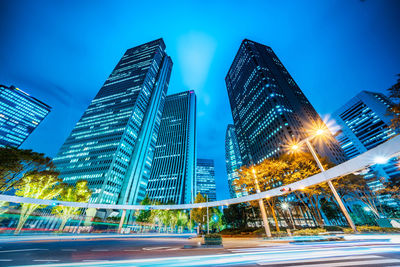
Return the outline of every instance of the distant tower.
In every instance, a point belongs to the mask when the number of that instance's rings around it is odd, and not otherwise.
[[[248,165],[258,163],[270,157],[276,157],[287,152],[282,148],[293,138],[302,139],[308,136],[307,131],[312,125],[324,126],[323,121],[270,47],[245,39],[242,43],[225,79],[232,113],[242,159],[244,165]],[[316,146],[317,152],[321,155],[329,158],[332,162],[337,163],[344,161],[345,157],[334,137],[331,141],[324,142],[324,146]]]
[[[242,162],[240,152],[239,145],[234,125],[229,124],[226,131],[225,142],[225,154],[226,168],[228,177],[228,181],[230,196],[232,198],[243,196],[243,193],[237,193],[234,186],[233,182],[239,178],[237,172],[240,168],[242,166]]]
[[[391,118],[387,111],[393,104],[386,96],[380,93],[362,91],[337,110],[333,115],[337,123],[341,128],[336,137],[348,158],[353,158],[371,149],[384,142],[396,134],[394,130],[389,127]],[[369,180],[369,187],[374,190],[381,188],[382,184],[380,180],[375,178],[384,178],[386,181],[391,179],[395,182],[400,180],[400,175],[399,160],[395,159],[385,164],[371,166],[371,172],[364,176]]]
[[[162,117],[149,181],[146,192],[150,199],[166,203],[171,201],[177,204],[190,203],[193,201],[194,197],[196,166],[196,97],[194,91],[187,91],[181,93],[170,95],[166,97],[165,105]]]
[[[212,201],[216,201],[216,186],[215,175],[214,160],[210,159],[197,159],[196,178],[196,195],[199,193],[203,195],[203,196],[207,196],[209,202]]]
[[[138,204],[144,198],[149,176],[163,108],[172,67],[172,61],[165,51],[165,45],[162,38],[154,41],[128,49],[113,71],[80,119],[59,151],[54,161],[64,182],[71,184],[83,179],[88,181],[88,186],[93,192],[90,202],[94,203],[127,204]]]
[[[8,87],[0,84],[0,147],[4,147],[6,146],[18,148],[49,113],[51,109],[51,107],[47,105],[23,91],[13,86]]]

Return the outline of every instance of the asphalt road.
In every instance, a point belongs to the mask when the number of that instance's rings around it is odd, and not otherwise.
[[[265,242],[255,247],[248,248],[244,241],[243,248],[184,248],[185,245],[195,245],[197,241],[181,238],[99,238],[92,240],[83,239],[71,240],[47,240],[8,242],[4,241],[0,242],[0,266],[18,266],[35,265],[64,266],[194,266],[302,266],[312,267],[317,266],[325,267],[348,266],[400,266],[400,244],[386,241],[370,241],[322,242],[283,244],[278,245]]]

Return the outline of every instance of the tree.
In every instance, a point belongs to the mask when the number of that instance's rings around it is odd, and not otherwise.
[[[150,210],[140,210],[138,216],[136,217],[136,221],[139,222],[147,223],[151,222],[152,214],[151,215],[152,211]],[[141,201],[141,205],[150,205],[152,204],[150,199],[149,198],[147,194],[146,197]]]
[[[388,89],[389,93],[389,97],[393,102],[393,106],[391,106],[388,110],[388,111],[393,117],[391,120],[391,128],[395,129],[396,130],[400,128],[400,74],[396,75],[398,76],[397,83],[392,86],[392,87]]]
[[[22,183],[18,183],[15,194],[18,196],[37,199],[50,200],[56,198],[60,194],[62,190],[61,184],[62,180],[58,178],[58,173],[51,171],[42,171],[40,172],[30,172],[29,174],[25,174],[22,178]],[[22,228],[28,218],[36,209],[40,208],[45,207],[45,205],[25,203],[21,204],[20,218],[15,232],[17,235]]]
[[[62,190],[59,195],[57,199],[61,201],[77,202],[86,203],[88,202],[91,196],[92,192],[87,186],[87,181],[82,180],[77,182],[75,186],[62,185]],[[60,217],[62,220],[59,230],[62,231],[67,221],[72,217],[79,214],[80,207],[73,207],[67,206],[59,205],[52,208],[52,213]]]
[[[46,170],[54,170],[54,166],[50,158],[46,157],[41,153],[34,152],[31,150],[26,150],[14,148],[6,147],[2,147],[0,150],[0,193],[7,191],[16,186],[19,181],[20,183],[24,174],[28,174],[31,172],[40,172]]]
[[[191,217],[196,223],[200,224],[204,224],[204,217],[207,216],[207,208],[195,208],[191,210]],[[202,195],[199,193],[198,193],[195,199],[195,203],[202,203],[206,202],[206,198]],[[211,213],[209,213],[209,217],[211,217]]]
[[[359,200],[365,205],[372,211],[376,218],[380,218],[384,212],[380,203],[377,197],[379,193],[372,190],[369,188],[367,181],[363,176],[351,174],[336,180],[337,183],[336,186],[338,188],[338,192],[342,198],[350,201],[354,201]]]
[[[225,221],[226,225],[230,228],[237,228],[235,229],[247,227],[248,221],[248,216],[245,204],[241,203],[239,204],[234,204],[230,205],[224,209],[223,210],[222,220]]]
[[[181,231],[183,231],[189,221],[188,214],[187,215],[186,211],[179,210],[176,215],[177,219],[177,226],[181,228]]]
[[[0,216],[8,211],[8,205],[9,203],[5,201],[0,201]]]
[[[258,186],[260,191],[267,191],[271,189],[280,185],[282,177],[285,175],[285,171],[287,167],[286,163],[276,159],[267,159],[259,164],[252,166],[248,167],[244,166],[238,171],[239,178],[234,182],[238,191],[246,190],[248,194],[252,194],[257,193],[257,188]],[[275,222],[276,229],[279,233],[280,230],[275,210],[276,202],[276,197],[270,197],[265,199],[266,202],[271,212]]]
[[[284,185],[293,183],[301,180],[321,172],[311,154],[307,153],[300,153],[302,154],[290,155],[283,155],[279,159],[286,163],[286,168],[284,171],[285,175],[283,177],[282,181]],[[315,219],[317,223],[320,227],[324,226],[323,218],[321,212],[321,197],[327,194],[326,184],[324,185],[318,185],[305,188],[299,191],[295,191],[293,192],[306,209],[310,212]],[[327,159],[322,158],[321,161],[325,169],[328,169],[330,165],[326,160]]]

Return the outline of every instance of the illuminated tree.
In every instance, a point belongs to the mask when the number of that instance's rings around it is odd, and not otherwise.
[[[0,216],[8,211],[8,205],[9,203],[5,201],[0,201]]]
[[[38,199],[49,200],[56,198],[62,191],[62,187],[60,185],[61,181],[58,177],[58,173],[51,171],[44,171],[40,172],[32,172],[23,176],[22,183],[18,183],[16,187],[16,191],[15,195],[23,197],[32,198]],[[18,234],[21,230],[23,226],[28,218],[36,209],[45,207],[45,205],[25,203],[22,203],[21,206],[20,216],[18,224],[15,233]]]
[[[201,224],[203,225],[205,221],[204,220],[206,219],[204,219],[207,215],[207,208],[195,208],[191,210],[191,217],[196,223]],[[199,193],[198,193],[195,199],[195,203],[202,203],[206,202],[206,198],[202,195]],[[209,213],[209,217],[211,217],[211,213]]]
[[[394,105],[388,109],[389,113],[393,115],[393,117],[391,121],[391,128],[395,129],[395,130],[400,128],[400,74],[398,74],[398,76],[397,83],[392,86],[392,87],[388,89],[389,93],[389,98],[393,101]]]
[[[138,215],[136,218],[136,220],[137,222],[150,223],[152,218],[151,213],[153,212],[150,210],[140,210]],[[142,200],[141,205],[150,205],[152,204],[150,199],[149,198],[147,194],[146,197]]]
[[[44,154],[34,152],[31,150],[26,150],[14,148],[4,147],[0,147],[0,193],[3,193],[15,187],[18,183],[23,181],[22,176],[31,172],[38,172],[46,170],[53,170],[54,166],[50,158],[44,156]]]
[[[348,201],[355,201],[359,200],[368,207],[372,211],[376,218],[380,218],[384,212],[380,202],[377,198],[380,192],[385,192],[383,191],[375,191],[371,190],[367,183],[368,181],[363,176],[351,174],[344,177],[337,179],[335,184],[339,191],[338,192],[342,198]]]
[[[186,226],[189,221],[188,214],[184,211],[180,210],[176,212],[177,222],[177,226],[181,228],[181,233],[183,230]]]
[[[280,160],[286,163],[285,174],[283,177],[282,181],[284,185],[290,184],[299,181],[316,174],[321,172],[315,161],[311,155],[307,153],[303,153],[295,155],[284,155],[280,157]],[[314,186],[308,187],[298,191],[293,192],[306,209],[310,212],[315,219],[317,223],[320,227],[324,226],[323,218],[321,212],[321,205],[320,201],[321,197],[329,193],[328,192],[325,185],[318,185]],[[320,159],[325,169],[329,169],[329,165],[325,159]]]
[[[280,160],[274,159],[267,159],[259,164],[253,166],[247,167],[243,167],[238,171],[239,178],[234,182],[236,186],[235,188],[239,191],[245,190],[248,194],[252,194],[257,193],[257,186],[256,182],[257,180],[260,191],[267,191],[282,184],[282,178],[285,174],[287,167],[287,163]],[[277,197],[270,197],[265,199],[274,219],[277,231],[281,231],[280,230],[275,210],[276,203]]]
[[[61,201],[77,202],[86,203],[88,202],[90,198],[92,193],[87,186],[87,181],[82,180],[82,181],[77,182],[75,186],[71,186],[65,185],[62,186],[62,190],[60,194],[57,199]],[[56,215],[62,219],[61,226],[60,224],[59,230],[62,231],[66,223],[69,219],[75,215],[78,215],[81,208],[77,207],[74,207],[58,205],[52,209],[52,213]]]

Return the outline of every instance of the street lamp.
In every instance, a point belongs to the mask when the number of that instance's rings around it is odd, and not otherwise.
[[[267,218],[266,212],[264,204],[263,199],[259,199],[259,206],[261,211],[262,217],[263,222],[266,234],[268,237],[272,237],[269,225]],[[257,194],[261,192],[259,186],[258,180],[256,174],[255,170],[253,167],[252,171],[256,187]]]
[[[321,171],[322,172],[326,171],[325,170],[322,164],[319,159],[315,150],[312,145],[311,146],[310,140],[318,136],[321,136],[325,134],[325,130],[321,128],[320,128],[316,130],[314,135],[310,136],[296,144],[292,144],[290,148],[291,148],[293,152],[298,150],[302,144],[306,143],[307,146]],[[354,232],[358,232],[357,231],[356,227],[347,210],[336,190],[333,185],[330,179],[327,183],[333,194],[335,198],[338,203],[340,208],[344,215],[348,223]]]

